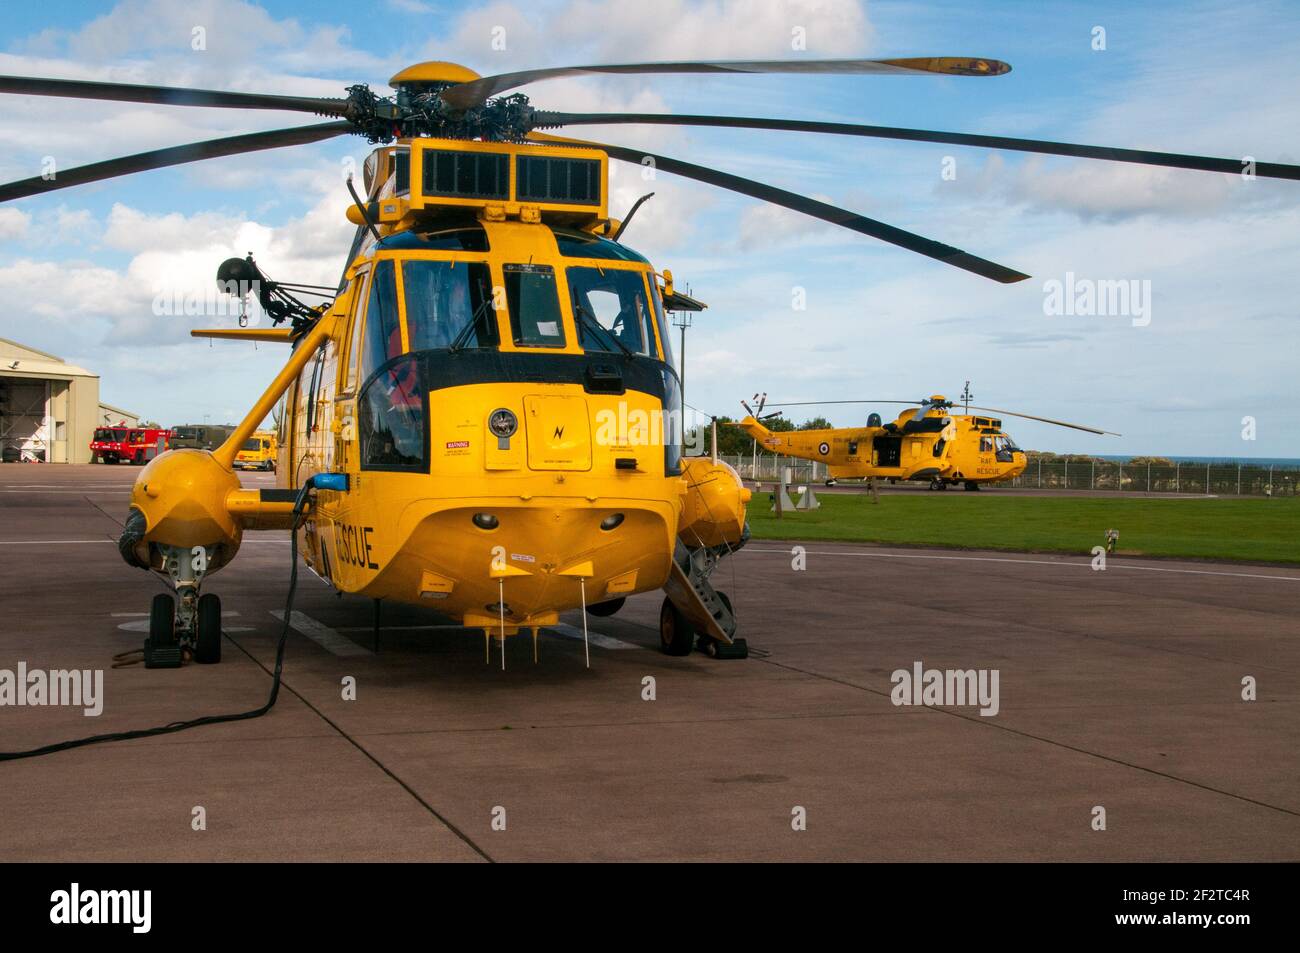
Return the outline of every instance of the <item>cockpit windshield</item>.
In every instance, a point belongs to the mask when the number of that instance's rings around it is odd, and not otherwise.
[[[593,267],[568,267],[567,277],[575,315],[580,309],[587,317],[578,319],[581,343],[585,351],[616,351],[620,345],[632,354],[649,355],[654,353],[654,340],[650,305],[647,301],[645,280],[642,271]]]
[[[522,347],[564,347],[565,341],[554,270],[550,265],[506,264],[503,268],[506,295],[514,343]]]
[[[491,279],[486,263],[421,260],[408,260],[401,265],[405,294],[407,325],[411,351],[457,346],[476,347],[495,347],[499,342],[495,314],[491,307]]]
[[[999,462],[1012,462],[1014,453],[1021,452],[1009,435],[1002,434],[992,437],[996,453],[996,457]]]

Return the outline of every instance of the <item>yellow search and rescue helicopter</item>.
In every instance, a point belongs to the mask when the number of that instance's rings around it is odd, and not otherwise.
[[[927,479],[930,490],[941,490],[961,482],[966,490],[978,490],[982,484],[1012,479],[1025,470],[1026,455],[1002,428],[1002,420],[987,414],[1014,416],[1102,435],[1121,435],[1082,425],[998,409],[973,407],[984,414],[956,413],[950,413],[955,403],[940,394],[918,401],[876,400],[781,403],[769,406],[821,406],[829,404],[911,404],[917,408],[900,413],[895,421],[883,424],[879,413],[870,413],[865,427],[834,428],[771,432],[762,422],[782,413],[763,415],[767,395],[755,395],[756,409],[741,401],[749,415],[736,423],[767,451],[824,463],[828,471],[828,486],[843,478],[887,479],[891,482]]]
[[[178,449],[157,456],[138,476],[119,547],[128,564],[165,575],[176,595],[160,594],[153,602],[145,662],[155,666],[220,660],[220,600],[199,587],[235,557],[246,529],[289,529],[308,566],[340,591],[435,608],[501,642],[513,634],[554,624],[566,609],[616,610],[629,594],[665,588],[660,637],[665,652],[685,655],[695,645],[742,654],[729,601],[708,582],[719,560],[746,543],[748,494],[734,470],[710,456],[682,457],[681,392],[669,345],[664,311],[702,308],[620,240],[637,205],[620,221],[608,212],[608,159],[647,165],[804,213],[1003,283],[1029,276],[933,240],[783,189],[639,149],[549,136],[538,130],[578,125],[661,124],[781,130],[947,143],[1233,173],[1239,161],[1004,137],[799,120],[629,113],[577,114],[535,110],[517,87],[553,77],[601,74],[813,73],[993,77],[1010,66],[989,58],[649,63],[539,69],[484,77],[456,64],[433,62],[409,67],[392,78],[395,95],[382,98],[365,85],[349,86],[345,98],[290,96],[0,75],[0,93],[200,107],[294,111],[333,117],[333,121],[164,148],[0,185],[0,202],[186,162],[360,134],[377,146],[364,165],[365,192],[347,213],[357,229],[336,290],[269,281],[251,258],[224,262],[218,276],[230,291],[255,295],[276,327],[195,331],[199,336],[285,343],[293,354],[230,437],[217,449]],[[277,490],[242,487],[233,469],[240,450],[279,403]],[[1255,175],[1300,179],[1298,166],[1259,162]],[[323,292],[324,303],[308,307],[294,293]]]

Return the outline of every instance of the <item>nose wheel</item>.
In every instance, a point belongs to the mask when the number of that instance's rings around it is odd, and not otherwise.
[[[144,648],[144,663],[146,668],[179,668],[182,662],[181,655],[181,646],[176,631],[176,599],[169,594],[161,593],[155,595],[150,606],[149,629],[149,636]]]
[[[194,660],[200,664],[215,664],[221,661],[222,638],[221,627],[221,605],[219,597],[211,592],[199,597],[195,619]]]
[[[221,602],[217,595],[209,593],[198,596],[190,587],[179,590],[180,600],[168,593],[156,594],[151,602],[149,618],[149,634],[144,647],[145,668],[179,668],[188,656],[200,664],[216,664],[222,660]]]
[[[199,594],[199,588],[214,556],[213,548],[196,546],[191,548],[163,546],[161,570],[166,573],[175,588],[175,594],[157,594],[151,604],[149,634],[144,651],[146,668],[178,668],[187,656],[200,664],[214,664],[220,662],[222,653],[221,604],[219,597],[213,593]]]
[[[161,593],[153,598],[150,609],[149,634],[144,651],[146,668],[179,668],[187,651],[198,664],[215,664],[221,662],[222,650],[221,609],[220,597],[211,593],[204,594],[197,599],[188,626],[178,617],[176,599],[169,594]]]

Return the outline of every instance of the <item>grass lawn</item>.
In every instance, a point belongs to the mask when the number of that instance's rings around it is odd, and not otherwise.
[[[1300,563],[1300,499],[1211,499],[1195,497],[1176,499],[1057,497],[983,493],[881,494],[879,504],[872,504],[869,494],[820,494],[821,509],[811,512],[787,512],[779,521],[770,509],[767,489],[752,499],[748,516],[754,539],[832,540],[1024,551],[1052,551],[1088,554],[1095,545],[1104,545],[1107,528],[1120,530],[1117,553]]]

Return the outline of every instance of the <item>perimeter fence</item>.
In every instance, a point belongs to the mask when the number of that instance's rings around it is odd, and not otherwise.
[[[1245,464],[1174,463],[1169,465],[1140,463],[1133,464],[1099,460],[1069,461],[1031,456],[1025,472],[1002,485],[1030,489],[1168,493],[1231,496],[1295,496],[1300,488],[1300,467]],[[746,479],[775,482],[784,468],[789,468],[789,483],[824,482],[828,476],[827,466],[820,462],[769,453],[719,455]]]

